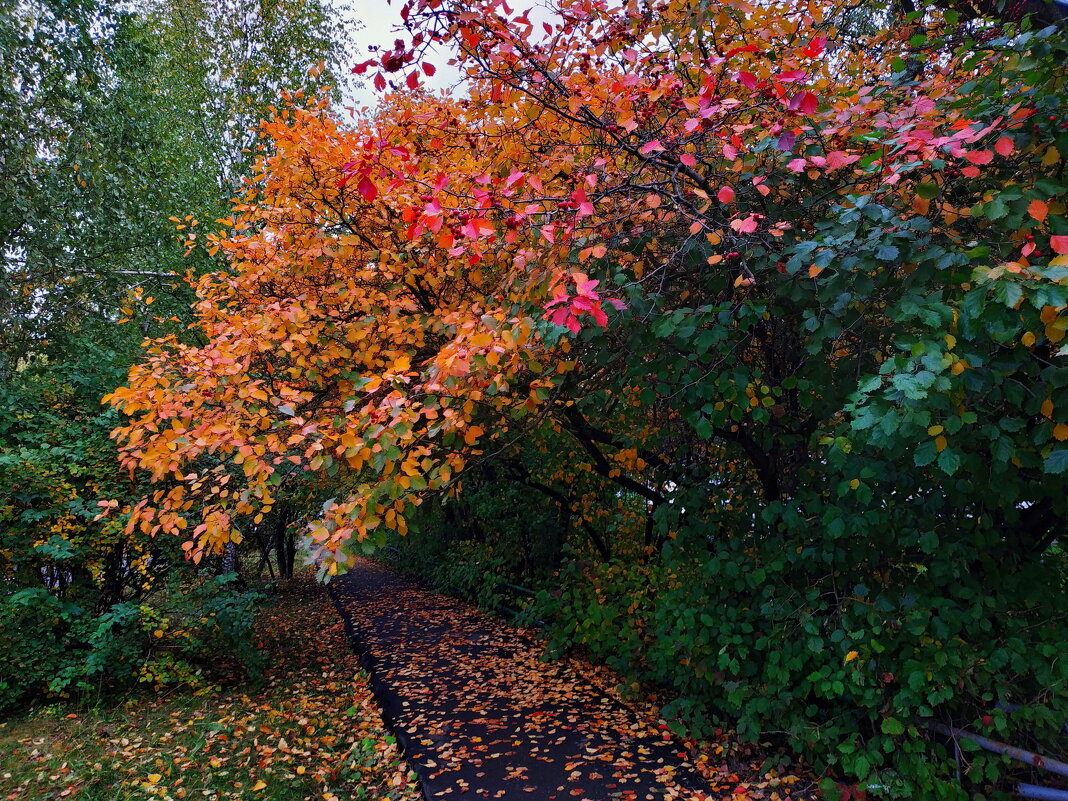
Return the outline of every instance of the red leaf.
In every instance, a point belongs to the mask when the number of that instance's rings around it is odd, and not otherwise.
[[[1008,157],[1014,151],[1014,143],[1012,139],[1004,136],[1000,137],[995,145],[995,149],[1000,156]]]
[[[419,76],[417,72],[413,72],[408,75],[406,79],[406,83],[409,88],[413,90],[417,88],[419,84]]]
[[[652,141],[645,143],[642,147],[640,152],[644,155],[648,155],[656,151],[664,150],[663,146],[659,140],[652,140]]]
[[[751,233],[757,230],[758,222],[756,215],[750,215],[743,219],[739,218],[731,221],[730,227],[738,233]]]
[[[376,186],[367,175],[362,175],[357,185],[357,189],[360,194],[367,202],[371,202],[376,198],[378,191]]]
[[[383,91],[386,87],[386,81],[383,75],[380,72],[375,75],[374,82],[374,86],[376,90]]]
[[[736,47],[732,49],[725,54],[726,59],[742,52],[758,52],[758,47],[754,44],[747,45]]]
[[[422,68],[424,72],[427,76],[432,76],[435,74],[436,70],[435,66],[428,62],[422,62]]]
[[[580,188],[573,191],[571,196],[573,201],[578,205],[578,217],[594,215],[594,206],[588,199],[583,189]]]
[[[808,45],[801,51],[804,56],[811,58],[818,57],[824,50],[828,38],[821,36],[813,38]]]
[[[1050,237],[1050,243],[1053,250],[1059,254],[1068,254],[1068,235],[1055,235]]]
[[[793,111],[799,111],[804,114],[812,114],[817,110],[818,104],[818,98],[812,92],[804,91],[794,95],[789,102],[788,108]]]
[[[742,71],[737,74],[737,79],[747,88],[751,90],[755,89],[758,84],[758,79],[751,73]]]
[[[982,150],[978,151],[971,151],[966,154],[966,159],[973,164],[982,165],[990,163],[993,158],[992,152],[988,150]]]
[[[469,238],[476,239],[494,232],[493,226],[489,221],[484,218],[475,218],[461,228],[461,232]]]
[[[735,191],[730,186],[724,186],[717,192],[717,197],[721,203],[728,204],[734,201],[735,197]]]

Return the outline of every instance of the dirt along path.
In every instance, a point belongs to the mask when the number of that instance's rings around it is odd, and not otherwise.
[[[419,775],[428,798],[476,798],[586,801],[725,798],[731,790],[711,792],[682,748],[666,732],[588,683],[569,664],[541,662],[539,646],[512,628],[463,603],[429,591],[376,564],[361,560],[348,574],[331,582],[331,593],[371,676],[375,693]]]

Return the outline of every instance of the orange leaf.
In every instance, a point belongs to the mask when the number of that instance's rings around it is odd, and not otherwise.
[[[1048,214],[1048,205],[1043,201],[1035,199],[1030,202],[1027,210],[1030,216],[1039,222],[1043,222],[1046,218]]]

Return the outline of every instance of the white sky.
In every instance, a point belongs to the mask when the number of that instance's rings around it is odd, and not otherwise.
[[[393,0],[392,4],[384,0],[337,0],[336,8],[343,18],[352,21],[351,37],[359,49],[357,62],[365,60],[371,56],[368,46],[375,45],[392,49],[395,38],[411,39],[406,32],[397,31],[401,27],[400,8],[405,0]],[[436,68],[435,76],[428,77],[420,71],[424,85],[432,91],[453,88],[456,95],[463,95],[459,71],[447,63],[454,55],[454,51],[441,47],[429,52],[427,58]],[[509,4],[517,13],[529,8],[529,17],[534,25],[532,42],[542,39],[541,26],[542,22],[559,23],[561,18],[548,7],[553,4],[537,0],[512,0]],[[347,93],[348,104],[357,108],[374,105],[379,94],[372,87],[373,67],[364,76],[364,86]],[[397,76],[407,75],[405,71]]]
[[[404,0],[393,0],[392,6],[385,0],[349,0],[347,8],[339,9],[344,17],[353,21],[352,37],[359,49],[358,62],[371,57],[368,46],[375,45],[391,49],[396,38],[410,39],[409,35],[396,31],[402,25],[399,10]],[[447,63],[453,54],[439,48],[427,58],[437,68],[434,77],[422,76],[424,84],[432,90],[440,90],[455,86],[459,81],[459,72]],[[364,86],[353,90],[347,99],[356,107],[373,105],[379,93],[373,89],[371,78],[373,71],[372,67],[363,77]]]

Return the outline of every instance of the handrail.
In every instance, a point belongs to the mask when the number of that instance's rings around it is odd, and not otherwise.
[[[929,720],[924,722],[927,728],[954,739],[963,739],[971,741],[983,748],[994,753],[1002,754],[1035,767],[1051,771],[1063,776],[1068,776],[1068,763],[990,739],[978,734],[948,726],[939,722]]]

